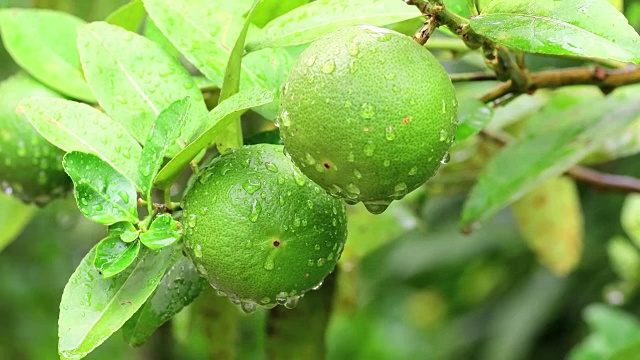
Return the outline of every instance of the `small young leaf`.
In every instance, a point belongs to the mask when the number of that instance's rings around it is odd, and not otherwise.
[[[105,20],[107,23],[118,26],[128,31],[137,32],[146,14],[143,4],[141,0],[133,0],[117,9],[108,16]]]
[[[142,249],[137,260],[118,275],[105,279],[98,272],[94,265],[97,248],[96,245],[85,257],[72,275],[64,289],[61,301],[58,333],[59,339],[58,350],[61,358],[72,359],[82,358],[102,343],[124,324],[144,303],[157,287],[167,269],[175,262],[175,258],[181,256],[180,247],[168,247],[158,251]]]
[[[485,7],[480,15],[471,19],[471,26],[474,31],[498,43],[520,51],[553,55],[563,55],[609,59],[625,62],[640,63],[640,36],[628,23],[627,19],[607,0],[565,0],[561,1],[549,0],[538,0],[533,7],[530,0],[495,0]]]
[[[488,107],[482,102],[476,99],[466,99],[460,102],[458,109],[458,127],[456,131],[456,141],[458,142],[478,133],[491,121],[493,114],[492,109]]]
[[[147,136],[140,160],[140,183],[146,199],[149,199],[153,183],[153,180],[161,166],[169,149],[176,141],[180,137],[181,131],[184,127],[187,121],[190,111],[191,103],[188,97],[172,104],[158,115]]]
[[[546,181],[512,205],[512,210],[522,235],[541,263],[558,275],[565,275],[572,271],[578,264],[582,254],[583,225],[583,217],[578,192],[575,184],[572,180],[562,177],[557,177]]]
[[[123,127],[101,112],[88,105],[61,99],[39,98],[28,98],[21,103],[17,111],[22,112],[41,135],[54,145],[68,152],[75,151],[89,152],[97,155],[139,188],[138,179],[138,165],[142,150],[140,146],[136,141]]]
[[[126,341],[133,346],[142,345],[152,334],[155,330],[188,305],[197,297],[206,285],[206,281],[200,277],[195,267],[189,258],[181,255],[174,264],[167,272],[154,292],[140,309],[123,325],[123,334]]]
[[[318,0],[299,7],[271,21],[261,31],[253,33],[247,48],[251,51],[269,47],[282,47],[303,44],[314,40],[326,34],[342,27],[364,23],[377,26],[381,26],[421,16],[420,12],[416,7],[407,5],[400,1],[390,0],[356,0],[347,2],[340,0]]]
[[[95,101],[80,69],[80,64],[76,45],[77,29],[84,24],[84,21],[67,13],[40,9],[16,9],[0,9],[0,31],[6,48],[16,62],[34,77],[52,88],[72,97],[90,102]]]
[[[191,109],[189,118],[193,120],[188,123],[181,136],[182,143],[188,142],[199,125],[198,121],[206,114],[206,109],[202,96],[193,79],[180,63],[165,52],[152,41],[134,33],[103,22],[96,22],[81,27],[78,31],[78,46],[83,69],[88,82],[100,104],[113,119],[119,122],[138,140],[143,143],[154,121],[160,113],[175,101],[190,97]]]
[[[268,103],[274,100],[272,93],[264,89],[258,88],[254,88],[248,90],[242,91],[234,95],[222,102],[211,111],[207,117],[207,122],[206,126],[199,136],[172,159],[167,164],[158,174],[153,182],[159,187],[163,189],[171,185],[176,176],[183,170],[185,166],[203,150],[206,149],[219,133],[223,129],[234,119],[234,115],[240,115],[250,108]]]
[[[156,250],[170,245],[179,240],[182,236],[183,231],[180,223],[172,218],[170,214],[162,214],[155,218],[147,231],[140,234],[140,241],[149,248]]]
[[[134,262],[140,251],[140,242],[124,243],[119,237],[113,236],[109,236],[98,243],[96,250],[96,256],[94,262],[95,267],[104,278],[109,278],[123,271]]]
[[[103,224],[108,225],[123,221],[138,223],[137,206],[137,197],[135,188],[126,178],[97,156],[92,154],[73,151],[64,155],[63,166],[75,184],[75,195],[78,207],[85,216],[91,220]]]
[[[0,251],[2,250],[14,240],[28,224],[37,211],[37,207],[25,204],[19,200],[9,195],[0,192],[0,221]]]
[[[118,222],[111,225],[108,230],[109,235],[118,237],[126,243],[134,242],[139,236],[139,232],[132,223],[124,221],[125,222]]]
[[[547,179],[561,174],[580,161],[609,137],[616,136],[635,120],[640,109],[640,96],[624,98],[613,96],[592,101],[588,106],[578,105],[556,113],[546,119],[551,126],[545,126],[545,131],[534,129],[529,133],[525,132],[518,142],[506,147],[489,161],[467,199],[461,216],[461,226],[466,227],[474,223],[485,220],[501,208],[518,199]]]
[[[611,268],[622,280],[632,283],[636,283],[640,278],[640,254],[637,248],[630,243],[629,240],[622,236],[615,236],[607,243],[607,251]]]
[[[248,29],[251,23],[251,19],[257,4],[262,0],[256,0],[248,14],[243,27],[230,54],[228,62],[225,71],[224,79],[219,98],[218,104],[238,92],[240,85],[242,58],[244,50],[244,45]],[[220,132],[215,141],[219,152],[222,153],[227,149],[241,147],[243,141],[241,125],[239,115],[232,115],[234,118],[228,126]]]

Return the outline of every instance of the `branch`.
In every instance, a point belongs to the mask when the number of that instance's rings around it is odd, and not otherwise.
[[[584,183],[596,188],[606,191],[629,193],[640,193],[640,179],[629,176],[620,175],[605,173],[580,165],[576,165],[566,171],[565,174],[573,179]],[[483,137],[503,146],[508,144],[513,140],[508,134],[502,133],[491,133],[487,131],[481,131],[480,134]]]
[[[605,92],[609,92],[618,87],[631,84],[640,83],[640,66],[629,66],[622,69],[605,69],[601,67],[584,67],[542,71],[529,74],[530,81],[528,87],[521,92],[511,79],[500,84],[483,95],[480,100],[484,102],[489,102],[494,101],[508,94],[520,94],[524,92],[531,93],[538,89],[547,88],[556,88],[571,85],[594,85],[598,86]]]

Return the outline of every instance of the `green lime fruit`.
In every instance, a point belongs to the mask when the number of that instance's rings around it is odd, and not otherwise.
[[[362,201],[371,213],[382,213],[392,201],[400,199],[427,181],[448,158],[448,151],[453,142],[457,125],[457,102],[452,84],[445,70],[430,52],[405,35],[386,29],[365,25],[358,25],[340,29],[317,40],[302,52],[281,90],[280,109],[277,121],[286,151],[303,173],[334,196],[342,198],[351,205]]]
[[[213,161],[195,180],[183,199],[183,223],[185,227],[185,250],[200,272],[220,294],[226,295],[249,313],[259,305],[267,308],[282,304],[292,308],[305,292],[318,287],[335,266],[342,252],[347,233],[344,203],[330,196],[300,172],[285,155],[281,145],[259,144],[228,151]]]
[[[0,83],[0,93],[2,97],[0,101],[0,183],[4,192],[14,195],[28,203],[32,202],[42,206],[54,199],[66,194],[72,189],[72,183],[64,171],[62,165],[62,159],[64,152],[50,143],[37,132],[25,117],[17,112],[16,108],[22,99],[33,96],[44,97],[62,97],[58,93],[48,88],[26,74],[20,73],[7,79]]]

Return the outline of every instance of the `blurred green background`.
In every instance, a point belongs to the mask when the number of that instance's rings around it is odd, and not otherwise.
[[[129,348],[118,333],[86,358],[91,359],[142,359],[265,358],[314,358],[323,347],[329,359],[471,359],[496,360],[541,359],[604,359],[617,350],[631,346],[627,360],[640,353],[633,350],[633,344],[640,344],[640,300],[636,294],[638,278],[624,278],[616,267],[616,256],[607,251],[610,238],[625,234],[619,222],[625,196],[578,187],[584,218],[584,241],[580,265],[567,276],[555,275],[538,261],[521,236],[515,220],[508,208],[471,235],[460,234],[457,225],[466,187],[452,186],[443,175],[376,218],[360,207],[350,207],[350,236],[341,267],[328,278],[321,290],[308,294],[295,310],[277,309],[246,316],[210,290],[156,333],[142,348]],[[57,327],[58,305],[66,281],[87,251],[105,235],[105,229],[82,218],[72,199],[59,200],[39,211],[24,232],[0,253],[0,359],[57,359]],[[127,0],[50,0],[18,1],[0,0],[0,7],[36,7],[61,9],[90,21],[100,20]],[[637,155],[601,165],[603,171],[640,176]],[[17,67],[0,46],[0,80],[17,71]],[[630,1],[625,9],[635,28],[640,27],[640,4]]]

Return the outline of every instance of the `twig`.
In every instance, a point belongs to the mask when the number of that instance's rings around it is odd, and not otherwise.
[[[602,172],[580,165],[576,165],[566,171],[565,174],[573,179],[587,184],[595,188],[607,191],[630,193],[640,193],[640,179],[629,176],[611,174]],[[500,133],[492,133],[484,130],[480,132],[481,136],[503,146],[507,145],[513,140],[508,134]]]
[[[477,73],[458,73],[450,74],[450,78],[452,82],[478,81],[484,81],[497,80],[496,74],[479,72]]]
[[[538,89],[547,88],[556,88],[571,85],[597,85],[607,93],[617,87],[631,84],[640,83],[640,66],[629,66],[622,69],[605,69],[601,67],[584,67],[542,71],[529,74],[530,83],[524,91],[519,91],[511,79],[498,85],[479,98],[484,102],[491,102],[511,93],[520,94],[524,92],[531,93]]]

